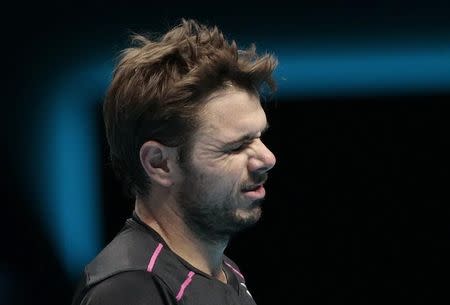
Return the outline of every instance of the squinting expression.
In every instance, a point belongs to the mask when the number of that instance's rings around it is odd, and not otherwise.
[[[276,164],[275,155],[261,142],[261,136],[268,126],[265,114],[258,97],[247,92],[231,88],[220,91],[210,97],[201,115],[202,124],[195,136],[191,157],[185,167],[183,181],[178,192],[177,202],[179,203],[186,221],[199,237],[213,241],[227,240],[232,234],[257,222],[261,215],[260,203],[266,194],[263,185],[267,178],[267,172]]]

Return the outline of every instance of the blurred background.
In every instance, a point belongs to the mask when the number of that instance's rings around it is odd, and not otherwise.
[[[268,181],[268,193],[261,222],[232,241],[226,253],[240,265],[257,304],[379,304],[388,302],[422,304],[449,302],[450,202],[449,189],[450,2],[430,0],[426,1],[300,1],[295,3],[243,1],[239,3],[225,2],[185,3],[165,2],[120,3],[92,1],[87,4],[65,2],[28,4],[20,2],[4,7],[2,61],[5,89],[1,102],[3,116],[2,209],[2,243],[0,261],[0,304],[69,304],[76,284],[86,263],[113,238],[131,212],[133,203],[123,195],[110,167],[101,114],[101,102],[112,73],[115,58],[134,32],[160,34],[177,24],[183,16],[211,25],[218,25],[226,35],[244,48],[254,41],[259,51],[274,53],[280,62],[276,75],[279,91],[265,107],[271,127],[265,140],[279,159]]]

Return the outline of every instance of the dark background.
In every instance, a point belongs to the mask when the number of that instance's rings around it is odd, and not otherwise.
[[[271,127],[265,140],[277,157],[277,164],[269,178],[263,218],[257,226],[243,233],[231,242],[226,253],[238,263],[258,304],[326,304],[345,303],[364,304],[397,303],[429,304],[433,302],[448,303],[450,238],[449,215],[449,116],[450,80],[446,86],[425,90],[412,87],[396,91],[367,91],[307,94],[280,92],[265,106]],[[209,24],[216,24],[233,38],[249,41],[271,41],[270,50],[277,54],[277,48],[303,47],[330,42],[361,46],[378,40],[380,49],[403,39],[426,47],[429,41],[450,45],[450,6],[444,1],[399,2],[379,1],[370,4],[357,1],[308,1],[295,4],[279,3],[159,3],[106,3],[94,2],[84,5],[65,2],[38,4],[17,3],[4,11],[11,18],[3,28],[3,72],[5,88],[2,108],[4,128],[2,177],[3,211],[0,274],[0,304],[69,304],[78,276],[62,259],[36,208],[47,204],[36,189],[37,181],[45,180],[48,174],[29,165],[40,161],[38,156],[45,142],[34,129],[46,123],[38,121],[52,106],[46,97],[50,89],[61,85],[60,80],[77,66],[88,66],[93,58],[109,63],[127,43],[130,32],[163,32],[178,22],[181,17],[192,17]],[[103,87],[89,98],[93,101],[88,113],[94,120],[98,177],[94,177],[100,187],[99,208],[102,219],[101,246],[105,245],[117,232],[132,209],[132,202],[124,197],[108,165],[100,105]]]

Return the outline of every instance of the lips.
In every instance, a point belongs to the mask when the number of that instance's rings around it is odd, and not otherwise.
[[[245,197],[253,201],[261,199],[265,197],[265,190],[263,184],[259,184],[257,185],[253,185],[245,188],[242,192]]]
[[[262,184],[258,184],[256,185],[250,186],[243,188],[243,192],[247,192],[254,191],[259,188]]]
[[[253,184],[249,184],[243,187],[241,190],[247,196],[248,196],[255,197],[253,196],[260,197],[260,196],[264,197],[265,192],[263,184],[267,181],[268,177],[267,173],[263,173],[265,174],[254,175],[250,181],[248,182],[256,182]]]

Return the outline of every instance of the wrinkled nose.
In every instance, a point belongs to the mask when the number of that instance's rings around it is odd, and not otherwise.
[[[276,159],[273,153],[264,145],[262,141],[258,139],[257,147],[255,149],[255,155],[251,157],[249,161],[248,168],[250,172],[255,172],[264,173],[270,170],[276,164]]]

